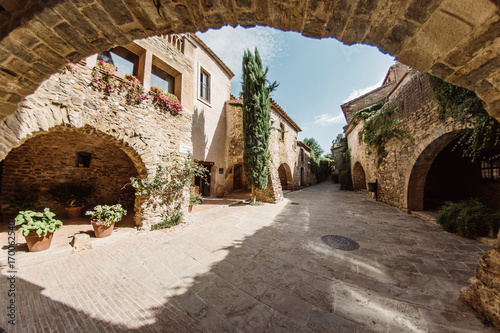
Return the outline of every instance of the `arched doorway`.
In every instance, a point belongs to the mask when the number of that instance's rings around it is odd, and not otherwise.
[[[457,137],[456,132],[450,132],[436,138],[436,139],[427,145],[419,155],[412,167],[408,182],[407,207],[409,211],[419,211],[424,210],[424,201],[425,185],[428,173],[434,161],[440,152]]]
[[[114,138],[99,132],[64,127],[60,127],[49,132],[41,132],[26,141],[20,146],[11,150],[2,162],[1,187],[0,200],[2,204],[2,215],[7,218],[18,213],[13,210],[15,202],[34,194],[40,201],[39,208],[48,207],[60,217],[65,218],[65,208],[50,199],[49,190],[61,185],[91,188],[91,193],[86,199],[85,209],[89,209],[96,205],[121,203],[130,213],[134,212],[136,196],[132,186],[125,186],[130,183],[130,177],[137,177],[144,167],[133,162],[131,158],[121,149],[117,145]],[[136,215],[135,222],[140,221],[141,217]]]
[[[293,190],[293,183],[292,174],[289,166],[285,162],[278,167],[278,173],[280,180],[281,185],[283,190]]]
[[[430,168],[425,181],[424,196],[424,210],[438,210],[448,201],[456,202],[472,198],[476,198],[488,206],[496,209],[500,208],[500,183],[498,183],[499,170],[498,159],[491,161],[487,160],[483,161],[477,160],[473,162],[468,158],[462,157],[462,153],[459,147],[456,148],[457,140],[453,140],[438,153]],[[498,154],[498,151],[493,154]]]
[[[354,165],[352,173],[353,187],[355,191],[366,189],[366,178],[364,170],[360,162],[356,162]]]

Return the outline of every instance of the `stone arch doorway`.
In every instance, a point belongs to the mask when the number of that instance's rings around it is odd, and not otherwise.
[[[365,189],[366,189],[366,179],[365,172],[360,162],[356,162],[354,165],[352,173],[353,187],[355,191],[359,191]]]
[[[441,135],[427,145],[420,153],[414,163],[409,177],[407,195],[407,207],[410,212],[414,210],[419,211],[424,210],[424,203],[425,185],[428,173],[434,161],[440,152],[457,137],[456,133],[454,131]]]
[[[425,1],[411,0],[403,4],[395,2],[346,0],[342,2],[327,1],[305,2],[261,0],[237,1],[220,0],[197,2],[173,2],[159,1],[156,5],[119,0],[111,2],[89,3],[73,0],[55,0],[44,6],[35,1],[29,6],[3,5],[4,24],[0,30],[0,47],[4,51],[0,63],[2,67],[1,78],[8,83],[0,88],[1,104],[3,117],[14,112],[17,104],[46,78],[68,62],[75,62],[91,54],[106,50],[115,45],[126,45],[134,40],[154,35],[200,31],[225,25],[250,27],[260,25],[272,27],[286,31],[297,31],[305,36],[318,38],[333,37],[347,44],[362,43],[377,46],[382,52],[394,55],[399,61],[423,72],[430,72],[448,81],[474,90],[484,100],[489,113],[500,120],[500,81],[495,80],[500,64],[494,61],[498,24],[498,9],[495,2],[489,0]]]
[[[281,187],[282,185],[282,190],[293,190],[293,180],[291,170],[287,163],[282,163],[278,168],[278,174],[280,179]]]
[[[12,195],[20,195],[37,193],[42,203],[41,208],[48,207],[60,217],[65,217],[65,208],[50,200],[48,191],[61,184],[65,184],[86,187],[92,187],[92,192],[87,199],[85,210],[99,204],[112,204],[121,203],[130,213],[135,212],[135,225],[141,225],[141,211],[135,208],[140,206],[137,200],[133,186],[124,186],[130,182],[130,177],[144,176],[145,168],[137,155],[121,148],[119,143],[115,138],[88,127],[78,129],[64,126],[59,126],[47,132],[40,132],[36,133],[17,147],[12,149],[2,161],[0,202],[7,205]],[[4,218],[16,212],[1,209]]]
[[[500,170],[498,162],[498,158],[491,160],[481,160],[477,159],[473,163],[469,157],[462,157],[462,150],[457,146],[457,138],[443,148],[437,155],[429,169],[425,182],[424,195],[424,210],[438,210],[448,201],[456,202],[473,198],[478,200],[493,209],[500,209],[500,184],[498,181]],[[491,156],[496,156],[500,151],[500,145],[496,149],[491,151]]]

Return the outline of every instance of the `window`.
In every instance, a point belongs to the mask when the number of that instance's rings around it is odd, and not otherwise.
[[[107,51],[98,54],[97,60],[102,60],[107,63],[111,64],[118,68],[116,72],[123,74],[127,74],[137,76],[139,57],[134,53],[122,47],[117,47]]]
[[[485,160],[481,161],[481,176],[482,180],[491,181],[495,181],[495,182],[500,180],[500,159],[496,157],[496,159],[489,160]]]
[[[284,140],[285,138],[285,125],[282,123],[280,123],[280,127],[279,136],[280,140]]]
[[[301,162],[304,162],[304,151],[301,147],[300,154]]]
[[[91,153],[82,151],[77,152],[77,156],[75,166],[78,167],[83,167],[88,168],[90,167],[91,159]]]
[[[201,68],[200,75],[200,88],[199,97],[207,101],[210,101],[210,76],[207,72],[202,69]]]
[[[153,88],[153,86],[158,87],[169,93],[174,94],[175,78],[161,69],[153,65],[152,67],[151,76],[151,84],[150,84]]]

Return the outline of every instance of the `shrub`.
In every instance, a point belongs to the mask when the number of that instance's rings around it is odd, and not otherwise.
[[[335,173],[332,174],[332,179],[333,183],[337,183],[335,184],[339,183],[339,174]]]
[[[175,226],[181,223],[183,215],[182,212],[176,212],[171,216],[165,216],[162,222],[159,223],[152,226],[151,225],[151,230],[156,230],[168,228]]]
[[[164,112],[168,112],[174,115],[178,115],[182,110],[182,106],[175,95],[164,91],[158,87],[150,87],[150,93],[153,97],[153,102],[158,108]]]
[[[352,176],[350,168],[349,168],[339,176],[340,190],[347,190],[352,191],[353,189],[353,185]]]
[[[474,238],[488,235],[491,231],[495,234],[497,234],[500,227],[500,213],[490,209],[476,199],[469,199],[469,200],[453,203],[449,202],[445,204],[439,212],[436,220],[438,224],[442,225],[446,231],[456,233],[464,237],[470,238]]]
[[[116,204],[111,206],[107,205],[101,205],[95,206],[93,210],[90,210],[85,213],[85,215],[91,215],[91,220],[103,222],[104,226],[111,226],[112,223],[122,221],[123,216],[127,214],[126,210],[122,208],[121,204]]]

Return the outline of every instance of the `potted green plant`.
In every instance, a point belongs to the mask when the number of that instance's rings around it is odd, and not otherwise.
[[[55,219],[55,215],[49,208],[45,208],[43,212],[37,212],[30,210],[22,211],[15,217],[15,226],[21,226],[18,230],[19,233],[23,234],[26,240],[29,251],[32,252],[42,251],[48,249],[50,246],[53,234],[57,230],[63,225],[62,221]]]
[[[201,203],[202,201],[202,196],[203,195],[199,194],[199,188],[197,187],[192,186],[190,189],[190,199],[188,208],[188,212],[191,212],[194,205],[197,205]]]
[[[70,183],[63,183],[58,185],[50,190],[48,192],[57,203],[61,205],[66,207],[67,214],[69,219],[77,218],[81,217],[83,208],[84,208],[87,199],[93,191],[93,186],[86,186],[78,185]]]
[[[88,211],[84,214],[91,216],[91,223],[93,227],[95,235],[98,238],[108,237],[112,233],[115,223],[121,221],[123,217],[128,213],[120,204],[116,204],[111,206],[107,205],[101,205],[95,206],[93,210]]]

